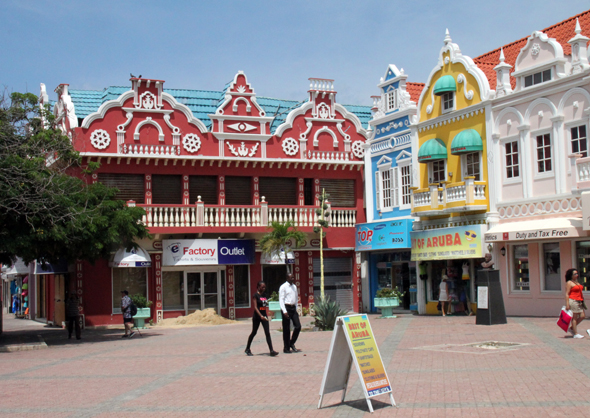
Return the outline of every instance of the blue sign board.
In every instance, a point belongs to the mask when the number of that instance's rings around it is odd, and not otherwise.
[[[255,240],[227,240],[221,239],[217,241],[218,253],[218,264],[223,265],[250,264],[254,264],[255,258]]]
[[[364,251],[407,248],[411,248],[410,232],[412,229],[412,224],[413,220],[409,219],[401,219],[399,220],[393,220],[378,222],[359,224],[356,225],[355,247],[355,251]]]

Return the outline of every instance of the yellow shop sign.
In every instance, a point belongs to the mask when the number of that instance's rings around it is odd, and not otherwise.
[[[453,259],[478,258],[482,258],[484,254],[483,241],[483,235],[487,228],[485,225],[470,225],[464,226],[431,230],[411,232],[411,261],[430,260]]]

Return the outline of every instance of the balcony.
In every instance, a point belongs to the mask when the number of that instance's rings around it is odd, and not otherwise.
[[[488,202],[486,192],[486,181],[475,181],[475,177],[465,177],[465,181],[454,183],[446,182],[430,184],[428,188],[420,189],[414,188],[411,195],[412,215],[417,216],[435,216],[460,212],[466,212],[486,210],[488,206]]]
[[[590,189],[590,157],[584,157],[580,154],[572,154],[570,156],[570,160],[573,164],[575,161],[575,168],[577,175],[576,180],[576,184],[572,185],[572,188],[576,188],[580,190],[585,190]]]
[[[162,205],[154,204],[150,205],[142,204],[135,205],[134,201],[129,201],[127,205],[145,208],[146,214],[141,222],[149,228],[227,228],[266,228],[273,222],[284,222],[291,220],[295,226],[301,228],[319,226],[317,222],[318,218],[316,211],[319,207],[285,206],[270,205],[262,199],[260,205],[240,206],[205,205],[200,199],[195,205]],[[342,208],[334,209],[330,207],[330,215],[328,219],[330,227],[347,228],[355,227],[356,221],[356,208]]]

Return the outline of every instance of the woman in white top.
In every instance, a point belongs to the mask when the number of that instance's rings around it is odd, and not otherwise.
[[[443,272],[442,280],[439,286],[439,301],[441,305],[442,316],[446,316],[447,304],[449,301],[448,276]]]

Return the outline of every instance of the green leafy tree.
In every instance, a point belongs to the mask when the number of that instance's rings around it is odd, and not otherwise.
[[[271,230],[261,238],[260,243],[261,251],[269,255],[276,254],[280,254],[284,252],[286,261],[286,253],[291,249],[291,243],[294,243],[294,248],[302,247],[305,242],[306,235],[295,227],[293,221],[289,220],[283,223],[277,222],[272,222],[269,228]],[[292,270],[289,264],[287,264],[287,271],[292,274]]]
[[[96,162],[82,166],[82,159],[74,149],[69,138],[61,132],[48,108],[39,108],[37,96],[30,93],[13,93],[0,97],[0,263],[9,264],[21,256],[26,263],[36,260],[43,262],[54,262],[61,258],[70,261],[78,259],[91,261],[108,257],[112,249],[121,246],[132,248],[135,240],[150,236],[148,230],[140,222],[145,212],[139,207],[127,207],[124,201],[114,200],[118,189],[109,188],[100,183],[88,184],[84,178],[99,166]]]

